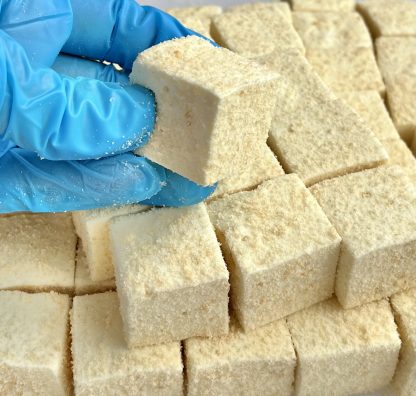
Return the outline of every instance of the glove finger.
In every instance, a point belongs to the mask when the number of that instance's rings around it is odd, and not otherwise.
[[[164,172],[157,169],[146,159],[129,154],[106,158],[101,160],[79,161],[61,161],[57,162],[42,160],[35,154],[15,147],[0,159],[0,213],[6,213],[22,211],[43,212],[56,212],[82,210],[134,203],[144,200],[158,193],[165,181]]]
[[[129,78],[127,74],[116,69],[112,64],[106,65],[100,62],[74,56],[60,54],[51,68],[62,75],[65,75],[69,77],[83,77],[108,82],[124,84],[129,84]]]
[[[154,45],[167,40],[187,36],[195,33],[185,27],[173,17],[158,9],[148,6],[141,6],[134,0],[109,0],[104,2],[100,0],[72,0],[72,4],[74,19],[72,33],[63,48],[63,52],[74,55],[83,56],[93,59],[106,60],[110,62],[120,64],[126,71],[130,71],[133,63],[139,53]]]
[[[50,69],[32,68],[21,46],[0,30],[0,95],[0,137],[11,140],[15,145],[37,153],[44,158],[52,160],[75,160],[94,159],[130,151],[147,143],[154,126],[155,116],[155,103],[154,96],[150,91],[138,86],[127,86],[83,78],[73,78],[62,76]]]
[[[64,44],[67,40],[72,29],[72,20],[73,22],[70,0],[38,0],[24,1],[6,0],[0,2],[0,28],[20,44],[24,49],[33,67],[50,67]]]
[[[161,166],[153,163],[155,168],[159,168],[159,172],[165,172],[165,177],[166,181],[160,192],[154,196],[142,202],[143,204],[155,206],[182,207],[196,204],[201,202],[208,198],[216,189],[216,185],[212,186],[201,186],[171,171],[161,167]]]

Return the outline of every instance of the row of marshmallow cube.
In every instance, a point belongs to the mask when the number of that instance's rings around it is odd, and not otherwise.
[[[314,395],[318,394],[347,395],[374,391],[389,384],[394,376],[393,387],[398,395],[411,395],[416,384],[415,336],[416,290],[393,296],[391,301],[403,343],[400,363],[398,359],[401,343],[395,322],[388,302],[384,300],[345,311],[332,299],[251,332],[243,332],[236,322],[232,320],[229,335],[213,338],[192,338],[183,342],[184,356],[181,356],[181,344],[177,342],[131,349],[125,344],[117,294],[113,292],[75,297],[70,315],[70,337],[67,329],[71,302],[69,296],[53,293],[28,294],[18,291],[0,291],[0,332],[1,338],[0,375],[0,393],[9,395],[34,394],[69,395],[74,387],[75,395],[183,395],[185,382],[188,395],[240,395],[267,394],[291,395],[294,389],[298,395]],[[69,368],[72,363],[73,381]],[[186,380],[184,383],[184,365],[186,369]]]

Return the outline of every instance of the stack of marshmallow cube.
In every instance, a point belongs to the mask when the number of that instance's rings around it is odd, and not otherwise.
[[[19,214],[0,216],[0,394],[59,395],[286,395],[352,395],[384,389],[394,395],[414,395],[416,387],[416,161],[408,146],[416,133],[414,67],[416,33],[413,29],[416,4],[403,0],[364,0],[356,13],[353,0],[292,0],[292,11],[287,3],[275,2],[237,6],[224,11],[215,6],[168,10],[176,17],[238,55],[193,38],[172,41],[149,50],[136,60],[131,80],[153,89],[160,104],[158,121],[151,143],[139,153],[203,185],[220,179],[217,189],[207,202],[187,208],[154,208],[138,205],[66,214]],[[175,114],[171,113],[177,97],[181,107]]]

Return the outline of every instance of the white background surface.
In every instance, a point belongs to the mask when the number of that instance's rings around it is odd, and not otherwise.
[[[163,9],[171,7],[182,7],[199,5],[210,4],[223,5],[221,6],[226,7],[234,4],[238,4],[252,2],[256,2],[261,1],[259,0],[139,0],[139,3],[153,6],[158,7]],[[370,395],[365,396],[381,396],[381,392],[377,393]],[[261,0],[263,2],[269,0]]]

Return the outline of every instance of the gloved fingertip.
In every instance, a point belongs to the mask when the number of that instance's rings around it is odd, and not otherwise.
[[[204,201],[212,195],[216,188],[216,186],[213,186],[193,188],[191,192],[188,190],[182,194],[178,194],[177,192],[173,193],[166,188],[166,185],[158,194],[151,198],[141,202],[142,204],[160,207],[183,207],[195,205]]]
[[[197,32],[190,29],[188,29],[189,31],[189,35],[191,35],[199,37],[207,41],[213,45],[215,47],[220,48],[222,47],[210,38],[203,35]]]
[[[166,174],[166,180],[160,192],[151,198],[141,203],[148,205],[164,207],[183,207],[197,204],[207,199],[215,190],[217,186],[216,185],[210,186],[201,186],[169,170],[165,170]],[[160,166],[155,164],[153,165],[156,169]]]

